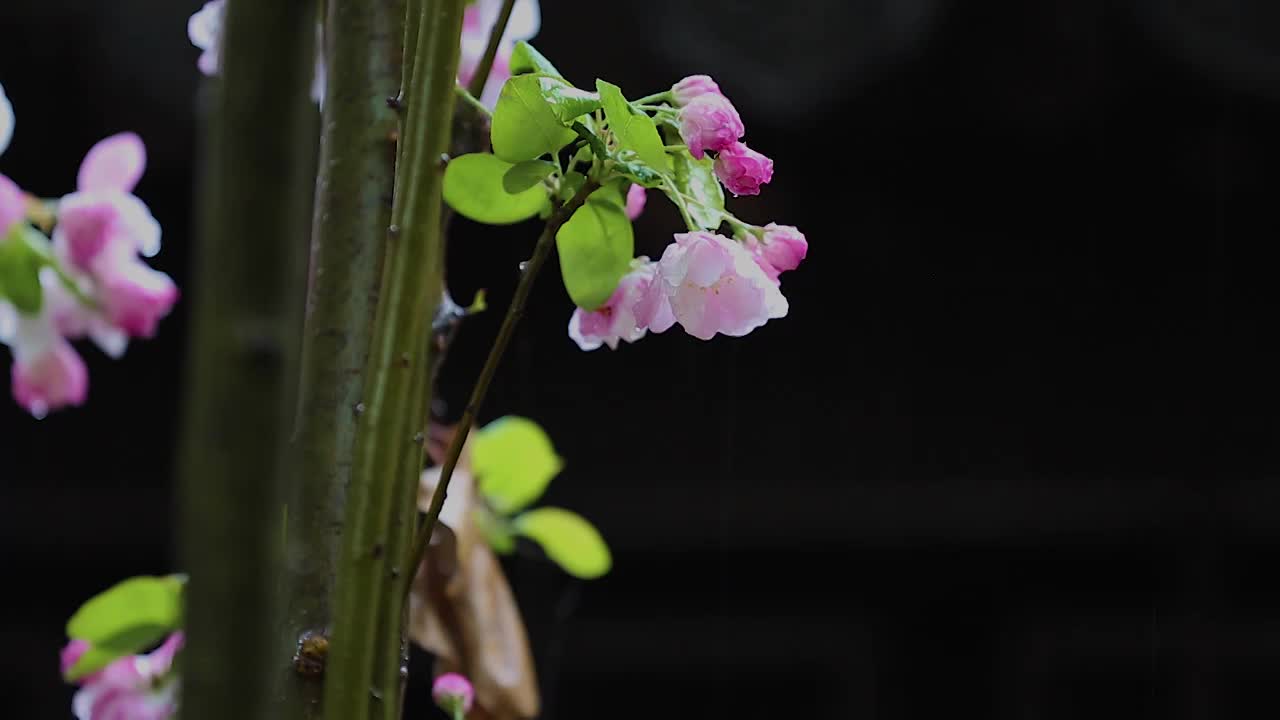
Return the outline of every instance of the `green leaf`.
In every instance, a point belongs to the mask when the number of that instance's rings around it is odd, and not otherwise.
[[[685,151],[674,155],[674,185],[679,192],[691,199],[686,204],[690,215],[694,222],[704,229],[717,230],[723,221],[723,213],[725,200],[722,187],[714,172],[714,161],[709,157],[699,160],[695,159]],[[678,204],[679,200],[672,198]]]
[[[588,521],[576,513],[556,507],[542,507],[523,514],[514,519],[513,526],[516,532],[533,540],[541,546],[549,558],[558,564],[569,574],[582,579],[593,579],[603,576],[611,570],[612,558],[608,547],[598,530]]]
[[[622,149],[634,151],[640,161],[661,173],[670,170],[670,164],[666,154],[662,140],[652,119],[647,115],[630,104],[625,98],[618,87],[602,80],[597,80],[597,89],[611,130],[617,138]]]
[[[509,64],[511,75],[519,75],[531,73],[536,73],[563,79],[563,76],[547,58],[526,41],[518,41],[514,49]]]
[[[503,176],[503,188],[507,193],[516,194],[523,192],[539,184],[558,169],[554,163],[542,160],[528,160],[512,166]]]
[[[575,135],[573,131],[565,127],[542,93],[541,82],[546,78],[535,75],[521,75],[510,78],[504,85],[495,109],[491,129],[491,139],[494,152],[501,159],[513,163],[534,159],[546,153],[553,153],[572,140]]]
[[[497,512],[508,515],[524,508],[541,496],[552,479],[563,468],[563,461],[555,452],[549,437],[534,421],[516,416],[506,416],[490,423],[475,433],[471,440],[471,469],[480,491]]]
[[[87,601],[69,620],[66,627],[68,637],[89,642],[90,648],[67,673],[67,678],[73,680],[98,670],[117,658],[145,650],[178,628],[182,619],[182,591],[186,580],[182,576],[173,575],[161,577],[144,576],[127,579]]]
[[[616,289],[619,281],[629,270],[634,254],[634,237],[631,222],[626,216],[621,197],[616,189],[606,187],[596,191],[588,199],[558,231],[556,238],[564,284],[570,296],[579,307],[592,311],[604,304]]]
[[[43,304],[43,293],[38,274],[47,262],[47,254],[28,236],[35,235],[44,240],[35,229],[24,223],[17,223],[5,238],[0,238],[0,297],[8,300],[20,312],[27,315],[39,314]]]
[[[574,171],[570,171],[563,176],[561,180],[558,195],[559,199],[563,202],[568,202],[578,191],[586,181],[586,176],[580,172]]]
[[[480,507],[475,510],[475,521],[481,533],[494,551],[504,555],[512,553],[515,549],[516,544],[515,537],[509,522],[504,518],[500,518],[487,508]]]
[[[598,94],[578,89],[560,78],[539,76],[539,87],[543,97],[561,123],[568,127],[578,118],[601,108],[601,102]]]
[[[609,157],[607,149],[603,141],[593,132],[580,122],[575,122],[572,126],[573,131],[586,140],[593,153],[602,160]]]
[[[634,152],[628,150],[620,153],[614,159],[615,169],[634,182],[643,186],[652,188],[661,186],[664,181],[664,176],[649,166],[637,160]]]
[[[515,166],[490,154],[474,153],[453,158],[446,166],[443,184],[443,195],[446,202],[461,215],[478,222],[496,225],[510,224],[535,216],[546,201],[546,190],[536,186],[515,194],[505,190],[505,177]]]

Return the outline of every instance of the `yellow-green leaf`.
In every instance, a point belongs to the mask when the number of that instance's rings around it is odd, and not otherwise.
[[[611,553],[599,531],[589,522],[576,513],[556,507],[543,507],[521,514],[513,520],[513,527],[516,532],[537,542],[548,556],[568,573],[579,578],[590,579],[599,578],[610,571],[612,563]]]
[[[540,426],[525,417],[507,416],[490,423],[475,433],[471,440],[471,470],[477,480],[479,490],[497,512],[507,515],[520,511],[541,496],[552,479],[563,468],[563,461],[555,452],[550,439]]]

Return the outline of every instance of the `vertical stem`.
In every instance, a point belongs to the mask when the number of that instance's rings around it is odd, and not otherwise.
[[[297,673],[289,660],[303,631],[323,631],[329,626],[335,569],[340,551],[343,513],[365,364],[369,347],[386,231],[391,219],[397,117],[385,100],[396,93],[401,79],[405,0],[328,0],[325,37],[326,88],[319,176],[317,180],[299,396],[290,470],[286,559],[281,578],[284,610],[274,652],[278,719],[319,719],[322,686],[318,678]]]
[[[468,86],[468,91],[472,96],[477,98],[481,97],[487,83],[500,44],[514,7],[515,0],[504,0],[494,26],[491,31],[485,51]]]
[[[293,349],[297,341],[306,234],[305,210],[313,194],[314,137],[305,131],[314,125],[314,107],[308,96],[314,68],[314,0],[229,0],[226,10],[222,78],[204,157],[209,172],[202,184],[201,237],[194,261],[193,332],[189,346],[182,460],[182,557],[189,574],[182,711],[186,720],[274,719],[271,704],[274,663],[271,645],[275,581],[280,549],[283,452],[291,413]]]
[[[376,688],[375,669],[399,660],[401,646],[384,647],[383,623],[392,611],[397,580],[392,571],[404,557],[387,558],[401,511],[406,444],[419,445],[418,430],[425,405],[425,391],[413,397],[415,375],[425,374],[429,363],[424,351],[433,308],[441,296],[442,255],[441,214],[442,155],[448,150],[463,0],[436,0],[422,4],[413,62],[413,85],[406,99],[402,184],[397,190],[393,216],[399,220],[390,231],[362,398],[366,410],[357,428],[334,608],[334,622],[324,695],[325,717],[331,720],[368,720],[372,701],[396,702]]]
[[[537,275],[554,247],[556,232],[600,185],[589,178],[571,199],[552,214],[539,237],[532,255],[523,272],[502,324],[453,436],[426,516],[417,533],[409,566],[415,568],[420,566],[446,496],[448,486],[461,454],[463,446],[507,347],[524,312],[525,306]]]

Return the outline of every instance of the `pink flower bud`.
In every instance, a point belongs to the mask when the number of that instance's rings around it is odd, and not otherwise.
[[[807,255],[807,238],[795,227],[771,223],[765,227],[765,233],[761,250],[763,257],[780,272],[794,270]]]
[[[177,709],[178,680],[171,672],[174,658],[184,641],[183,632],[171,634],[160,647],[146,655],[134,655],[121,658],[113,662],[101,671],[81,680],[82,686],[73,699],[73,711],[78,720],[166,720],[174,715]]]
[[[188,19],[188,36],[191,43],[203,51],[197,63],[199,69],[205,76],[213,76],[219,73],[221,39],[225,12],[224,0],[212,0],[203,5],[201,9]]]
[[[450,713],[460,704],[464,712],[470,711],[474,701],[474,690],[467,678],[457,673],[445,673],[436,678],[433,685],[432,696],[438,706]]]
[[[20,343],[15,348],[15,357],[11,372],[11,388],[15,400],[35,417],[44,417],[49,411],[68,406],[80,406],[87,398],[88,382],[87,369],[82,359],[64,338],[55,336],[33,348]]]
[[[758,195],[761,185],[770,182],[773,172],[773,161],[766,156],[751,149],[743,143],[736,142],[720,151],[714,165],[715,172],[724,186],[736,196],[751,195]]]
[[[178,298],[179,291],[169,276],[154,270],[137,260],[127,260],[100,277],[100,298],[103,311],[109,322],[133,337],[153,337],[160,320],[168,314]]]
[[[647,198],[646,190],[642,185],[632,184],[627,192],[625,210],[628,218],[634,221],[642,214],[645,207]]]
[[[0,154],[3,154],[7,148],[11,140],[14,127],[14,116],[11,105],[5,93],[2,85],[0,85]]]
[[[683,107],[696,98],[707,94],[722,95],[719,87],[709,75],[694,75],[686,77],[672,86],[671,91],[673,102],[677,107]]]
[[[60,657],[60,662],[61,672],[65,677],[82,655],[89,650],[90,646],[88,642],[80,639],[73,639],[61,650]]]
[[[679,115],[680,133],[693,157],[700,159],[704,157],[705,151],[720,151],[729,147],[746,133],[739,114],[731,103],[720,94],[704,94],[694,99],[681,109]]]
[[[26,216],[24,196],[18,186],[5,176],[0,173],[0,242],[4,241],[8,233],[14,225],[22,221]]]

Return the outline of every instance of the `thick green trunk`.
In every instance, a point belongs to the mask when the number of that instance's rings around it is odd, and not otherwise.
[[[183,654],[182,714],[186,720],[272,719],[272,642],[274,594],[281,551],[283,451],[293,417],[296,356],[307,229],[306,212],[314,192],[314,107],[308,96],[314,64],[314,0],[228,0],[221,74],[205,156],[207,174],[202,184],[201,231],[193,266],[193,329],[189,348],[182,484],[182,565],[190,576],[186,616],[187,646]]]
[[[405,519],[415,499],[419,464],[410,459],[421,450],[421,431],[427,405],[425,377],[430,361],[426,335],[442,292],[443,240],[441,229],[442,155],[448,151],[463,0],[422,1],[415,43],[411,83],[405,98],[401,183],[397,190],[362,398],[364,410],[357,428],[334,605],[333,633],[324,689],[325,717],[331,720],[367,720],[375,707],[379,716],[393,715],[398,704],[402,596],[400,592],[409,569],[402,567],[413,529]]]
[[[282,578],[284,607],[274,657],[278,682],[276,717],[285,720],[315,720],[321,716],[323,657],[303,658],[301,673],[289,662],[303,633],[325,634],[330,624],[335,571],[340,553],[344,505],[384,250],[391,213],[398,119],[386,100],[398,92],[401,78],[404,0],[328,0],[324,34],[327,79],[303,341],[297,422],[293,442],[288,501],[287,556]]]

